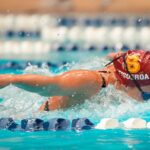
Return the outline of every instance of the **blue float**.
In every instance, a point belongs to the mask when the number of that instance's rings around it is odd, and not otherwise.
[[[61,118],[54,118],[50,119],[47,121],[41,120],[43,119],[35,118],[25,119],[21,120],[19,124],[15,122],[12,118],[1,118],[0,121],[0,130],[20,131],[28,132],[43,131],[57,131],[70,130],[79,131],[92,129],[94,126],[94,124],[87,118],[80,118],[74,119],[71,121],[67,119]]]
[[[70,121],[66,119],[60,118],[52,118],[54,119],[50,119],[49,121],[44,122],[43,126],[44,130],[47,130],[45,131],[50,130],[55,130],[53,131],[62,130],[69,130],[70,128]]]
[[[93,128],[94,126],[94,124],[87,118],[76,118],[78,119],[73,119],[72,122],[72,129],[75,130],[79,130],[77,131],[84,130],[88,130]]]
[[[3,129],[13,130],[12,131],[16,129],[18,126],[18,124],[14,122],[15,121],[11,118],[1,118],[0,121],[0,127],[1,131]]]
[[[25,119],[21,120],[21,129],[25,131],[31,131],[29,132],[38,131],[42,131],[43,129],[43,125],[44,121],[41,119],[37,118],[33,119],[35,118],[31,119]]]
[[[6,38],[14,38],[15,36],[15,32],[13,30],[9,30],[4,34],[6,34]]]

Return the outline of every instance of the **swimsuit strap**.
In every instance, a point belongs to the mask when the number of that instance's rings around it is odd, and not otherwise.
[[[104,76],[101,75],[102,81],[102,86],[100,87],[105,88],[107,85],[106,81],[104,77]],[[111,72],[103,70],[102,71],[100,70],[97,72],[104,73],[111,73]]]
[[[49,111],[50,109],[49,108],[49,104],[48,99],[45,103],[44,111]]]
[[[102,76],[101,75],[102,79],[102,88],[105,88],[107,86],[105,78]]]
[[[110,73],[112,72],[104,70],[100,70],[97,72],[106,73]]]

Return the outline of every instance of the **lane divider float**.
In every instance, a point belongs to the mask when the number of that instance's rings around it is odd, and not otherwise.
[[[92,122],[87,118],[79,118],[71,120],[66,119],[62,118],[53,118],[45,121],[41,119],[37,118],[23,119],[20,121],[15,122],[13,118],[1,118],[0,121],[0,130],[21,131],[24,132],[47,131],[51,131],[66,130],[80,131],[94,129],[99,130],[118,129],[146,129],[150,128],[150,122],[146,122],[144,119],[136,118],[130,118],[127,120],[123,122],[119,122],[117,119],[111,118],[105,118],[100,121],[100,123],[96,124],[95,124]]]

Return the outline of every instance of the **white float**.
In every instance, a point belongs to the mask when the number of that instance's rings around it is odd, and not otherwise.
[[[84,38],[83,34],[84,32],[84,28],[80,26],[73,26],[75,27],[71,27],[68,32],[67,35],[67,37],[68,41],[75,42],[79,42],[83,40]]]
[[[133,46],[134,48],[136,44],[139,44],[138,40],[139,42],[140,40],[139,41],[138,29],[137,28],[133,26],[128,26],[130,27],[126,27],[124,30],[122,40],[123,38],[123,43],[130,46],[132,48]]]
[[[123,35],[124,28],[120,26],[116,27],[114,27],[110,30],[109,37],[109,42],[113,45],[115,45],[119,43],[123,43],[122,37]]]
[[[46,14],[44,15],[40,15],[39,18],[40,16],[39,20],[39,24],[42,29],[43,27],[51,25],[50,23],[52,23],[52,17],[51,19],[50,15]]]
[[[34,49],[33,44],[33,42],[28,41],[25,41],[21,42],[20,48],[22,49],[20,50],[22,54],[29,54],[33,53]]]
[[[110,28],[106,27],[102,26],[104,27],[97,28],[94,35],[93,34],[95,41],[99,43],[99,45],[108,45],[111,43],[108,41],[109,33],[109,29]]]
[[[56,29],[56,27],[52,27],[47,26],[43,27],[43,29],[41,31],[41,36],[43,41],[51,42],[54,41],[54,37],[52,36],[56,36],[57,27]]]
[[[12,48],[11,51],[12,54],[20,54],[20,43],[16,42],[13,42]]]
[[[119,123],[118,120],[111,118],[105,118],[103,119],[102,119],[100,123],[96,125],[95,129],[111,129],[118,128],[119,127]]]
[[[12,52],[13,46],[13,42],[11,41],[6,41],[8,42],[4,42],[3,45],[3,54],[10,54]]]
[[[19,14],[21,15],[17,15],[14,20],[14,24],[15,22],[14,27],[15,27],[17,31],[24,30],[25,30],[25,31],[29,29],[28,26],[28,16],[27,15]]]
[[[67,27],[57,27],[53,29],[53,35],[50,35],[53,37],[53,41],[56,42],[62,42],[66,41],[68,29]]]
[[[123,122],[124,127],[128,129],[139,129],[146,128],[146,121],[142,119],[138,118],[132,118],[128,119],[128,120]]]
[[[139,40],[141,44],[142,48],[149,49],[150,43],[149,45],[150,41],[150,27],[142,27],[139,32],[139,36],[140,40]]]
[[[40,19],[39,15],[35,14],[33,15],[28,15],[27,21],[29,22],[25,24],[27,25],[25,26],[28,26],[29,31],[37,31],[39,28],[39,23]]]
[[[94,27],[86,27],[85,31],[84,32],[84,36],[83,34],[85,42],[90,43],[96,42],[95,41],[95,36],[94,36],[97,32],[96,28]]]
[[[8,30],[12,29],[13,25],[14,27],[14,15],[5,15],[7,16],[3,16],[3,26],[4,24],[3,30],[6,29],[4,30]]]

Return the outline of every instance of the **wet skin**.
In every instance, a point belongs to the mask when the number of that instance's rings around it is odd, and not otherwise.
[[[102,84],[102,80],[101,76],[97,71],[83,70],[72,70],[74,71],[69,71],[57,76],[51,77],[47,76],[35,75],[31,74],[21,75],[0,75],[0,87],[2,88],[10,84],[12,84],[27,91],[28,91],[40,94],[40,95],[48,97],[53,96],[57,96],[57,99],[56,97],[52,98],[55,99],[51,101],[51,110],[53,110],[61,107],[62,108],[67,107],[76,103],[82,103],[85,99],[89,99],[91,97],[95,95],[100,91]],[[57,102],[59,105],[58,107],[56,104]],[[61,104],[61,101],[63,101],[63,104]]]
[[[2,88],[10,84],[12,84],[18,87],[27,91],[36,93],[43,96],[50,97],[51,97],[48,101],[48,107],[50,110],[54,110],[62,108],[67,108],[76,104],[78,104],[83,103],[85,99],[89,99],[94,96],[100,91],[102,87],[103,81],[102,77],[104,78],[106,82],[106,86],[110,84],[113,84],[116,89],[123,91],[129,95],[130,96],[138,100],[141,100],[141,95],[139,91],[138,91],[136,87],[127,87],[121,84],[117,79],[115,75],[115,71],[116,71],[113,65],[111,65],[103,69],[107,73],[103,73],[96,70],[97,71],[85,70],[75,70],[69,71],[57,76],[47,76],[30,74],[18,75],[0,75],[0,88]],[[142,87],[144,91],[149,92],[150,92],[150,86],[144,86],[146,87]],[[43,111],[46,104],[46,102],[38,109]],[[109,57],[115,57],[114,53],[113,55]]]

